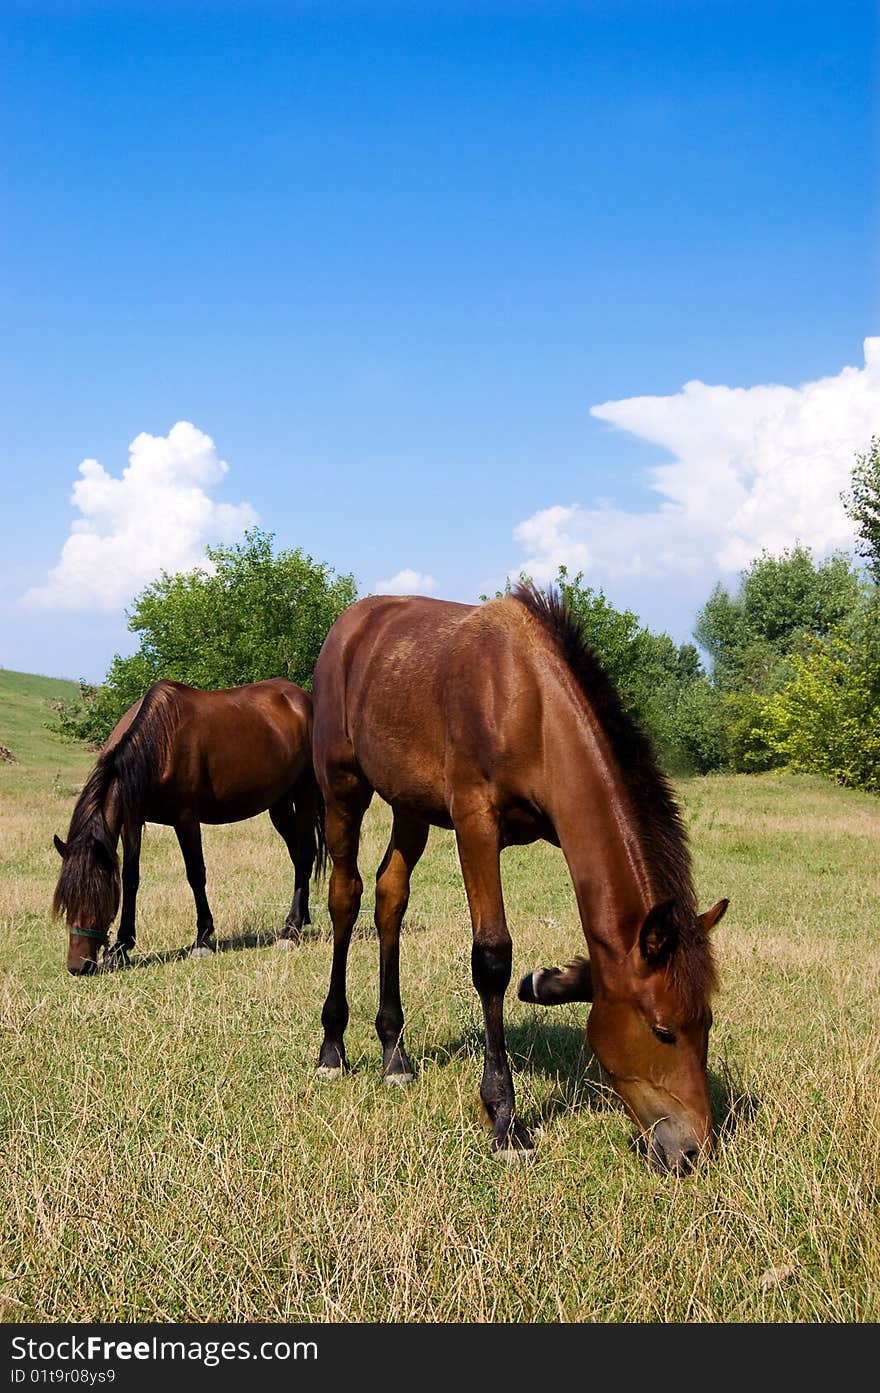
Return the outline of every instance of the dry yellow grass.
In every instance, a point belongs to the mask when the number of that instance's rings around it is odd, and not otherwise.
[[[0,884],[2,1084],[0,1095],[0,1306],[5,1320],[537,1321],[876,1321],[880,1316],[880,1065],[878,944],[880,804],[802,777],[714,778],[681,784],[704,905],[728,894],[732,906],[717,935],[722,984],[710,1046],[710,1068],[721,1139],[716,1160],[689,1181],[657,1176],[630,1150],[630,1125],[608,1095],[583,1043],[584,1007],[545,1012],[509,999],[508,1034],[521,1112],[541,1133],[533,1166],[507,1171],[491,1158],[477,1108],[482,1020],[469,975],[469,924],[452,837],[435,831],[417,875],[401,952],[408,1046],[419,1076],[406,1093],[382,1087],[374,1028],[377,969],[369,890],[388,827],[387,809],[376,804],[367,817],[361,864],[368,890],[351,960],[350,1075],[334,1086],[313,1078],[331,950],[321,892],[313,937],[285,953],[267,944],[290,901],[287,854],[266,818],[205,833],[209,888],[219,939],[258,944],[193,962],[176,954],[193,939],[193,909],[173,833],[149,826],[145,835],[137,966],[117,975],[74,981],[63,971],[64,933],[48,914],[58,864],[51,833],[64,831],[88,755],[57,776],[49,739],[42,763],[0,769]],[[562,857],[548,846],[505,852],[504,868],[516,974],[582,949],[582,939]]]

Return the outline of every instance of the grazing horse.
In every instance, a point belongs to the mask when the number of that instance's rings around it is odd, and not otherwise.
[[[294,896],[279,942],[287,941],[309,922],[308,893],[313,867],[324,867],[323,808],[311,761],[312,702],[310,696],[290,681],[273,679],[224,690],[202,690],[167,680],[159,681],[121,717],[106,743],[74,807],[67,842],[53,838],[63,862],[53,901],[54,914],[66,913],[69,932],[67,969],[77,975],[96,971],[98,946],[105,945],[121,899],[117,846],[121,834],[123,844],[122,907],[116,941],[104,959],[107,967],[124,965],[135,942],[135,913],[143,823],[150,821],[174,827],[196,904],[197,930],[191,956],[206,956],[213,951],[214,924],[205,891],[206,877],[199,824],[233,823],[266,811],[286,844],[294,867]]]
[[[333,625],[322,647],[314,675],[313,766],[326,803],[325,837],[333,868],[328,888],[334,952],[318,1067],[320,1078],[339,1078],[345,1068],[346,959],[363,889],[357,859],[361,821],[375,790],[393,808],[393,833],[377,873],[375,911],[380,957],[378,1031],[387,1083],[407,1084],[414,1074],[404,1047],[399,982],[399,936],[413,871],[433,825],[454,830],[473,928],[472,979],[481,1001],[486,1029],[481,1097],[492,1131],[491,1149],[509,1161],[527,1159],[534,1142],[517,1116],[503,1030],[503,1001],[512,970],[512,944],[505,920],[499,853],[504,846],[544,839],[561,847],[569,868],[590,956],[566,970],[550,969],[524,979],[520,992],[527,1000],[591,1000],[587,1037],[644,1138],[654,1166],[683,1174],[712,1145],[712,1123],[706,1069],[710,1008],[716,977],[708,931],[724,912],[727,901],[698,916],[684,827],[674,798],[645,737],[623,708],[616,690],[587,645],[580,625],[559,596],[520,586],[505,598],[474,606],[418,597],[369,597],[350,607]]]

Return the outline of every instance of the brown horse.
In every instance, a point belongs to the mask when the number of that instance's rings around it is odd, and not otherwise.
[[[54,897],[54,913],[66,913],[69,932],[67,967],[72,974],[87,974],[96,971],[98,947],[105,945],[121,899],[117,848],[120,834],[123,842],[122,908],[116,941],[104,959],[107,968],[124,964],[135,941],[135,916],[143,823],[150,821],[174,827],[196,904],[197,926],[193,957],[212,953],[213,920],[207,898],[200,825],[236,822],[268,810],[273,824],[285,841],[294,867],[294,895],[279,941],[286,942],[310,922],[308,902],[309,881],[316,863],[320,872],[324,864],[323,809],[311,762],[312,699],[291,681],[274,679],[225,690],[201,690],[171,681],[159,681],[122,716],[105,745],[74,807],[67,842],[53,838],[63,862]]]
[[[717,981],[707,932],[726,910],[726,900],[698,916],[684,829],[673,795],[649,748],[560,598],[520,587],[510,596],[478,607],[416,597],[370,597],[352,606],[332,625],[315,669],[314,768],[326,802],[326,842],[333,866],[328,894],[335,941],[317,1073],[324,1078],[339,1078],[345,1066],[346,959],[363,887],[356,860],[361,822],[374,790],[393,807],[392,837],[377,873],[375,918],[380,947],[380,998],[376,1022],[387,1083],[411,1082],[414,1072],[405,1051],[399,985],[399,936],[413,870],[424,849],[430,825],[454,829],[473,928],[472,977],[484,1010],[485,1046],[481,1098],[492,1129],[492,1149],[508,1160],[528,1158],[533,1139],[517,1117],[503,1030],[503,1002],[512,967],[512,944],[505,920],[499,854],[503,846],[543,839],[560,846],[566,857],[590,954],[564,972],[554,968],[524,978],[519,992],[526,1000],[591,1000],[588,1034],[594,1052],[647,1141],[649,1156],[656,1167],[684,1173],[712,1144],[712,1124],[706,1069],[711,994]]]

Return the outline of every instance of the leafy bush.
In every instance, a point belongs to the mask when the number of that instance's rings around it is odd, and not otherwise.
[[[792,658],[794,677],[783,689],[765,701],[759,734],[771,750],[792,769],[820,774],[847,785],[880,793],[880,606],[875,598],[847,629],[839,628],[826,641],[812,640],[803,653]]]
[[[764,728],[764,713],[767,699],[753,692],[721,694],[726,730],[726,768],[734,772],[757,773],[784,766],[785,762],[781,754],[769,745]]]
[[[690,770],[701,774],[724,768],[728,765],[728,723],[723,699],[705,676],[701,676],[681,690],[671,716],[674,747],[679,750]]]

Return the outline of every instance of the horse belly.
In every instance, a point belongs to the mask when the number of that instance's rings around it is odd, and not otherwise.
[[[261,814],[290,791],[300,770],[297,763],[291,761],[289,750],[270,739],[260,742],[240,739],[238,743],[203,752],[191,761],[187,771],[178,770],[177,787],[189,789],[191,810],[200,822],[211,824],[233,823]]]
[[[201,801],[198,807],[197,814],[199,821],[208,824],[225,824],[244,820],[264,812],[281,797],[281,792],[275,796],[257,796],[243,794],[238,797],[227,797],[221,800],[207,798]]]
[[[430,742],[422,745],[398,731],[393,737],[378,741],[368,734],[356,747],[358,763],[366,779],[385,801],[395,807],[404,808],[434,825],[445,827],[451,826],[445,793],[444,754],[442,747],[433,748]]]
[[[293,780],[291,771],[282,764],[262,770],[251,768],[246,777],[239,777],[222,770],[211,771],[202,788],[198,800],[198,814],[201,821],[208,823],[225,823],[239,821],[263,812],[291,791]]]

